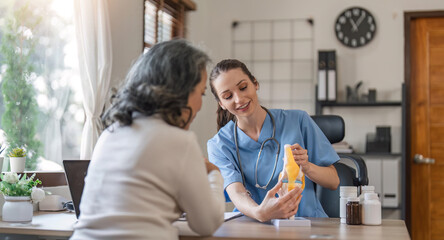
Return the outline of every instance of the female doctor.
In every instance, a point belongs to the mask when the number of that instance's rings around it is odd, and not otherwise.
[[[224,187],[236,208],[246,215],[262,222],[279,218],[287,218],[293,215],[308,217],[328,217],[324,211],[314,192],[314,183],[330,189],[336,189],[339,184],[339,179],[333,164],[340,159],[325,136],[306,112],[299,110],[266,109],[259,104],[257,93],[259,83],[242,62],[232,59],[220,61],[210,73],[210,84],[212,92],[218,102],[217,118],[218,132],[207,144],[209,160],[219,167],[224,178]],[[300,166],[306,178],[305,189],[296,188],[286,194],[277,196],[282,186],[282,182],[277,180],[279,173],[283,168],[284,144],[290,144],[295,160]]]

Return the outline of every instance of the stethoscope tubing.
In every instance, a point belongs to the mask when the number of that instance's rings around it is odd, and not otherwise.
[[[269,115],[272,122],[273,128],[272,137],[265,140],[261,145],[256,162],[255,169],[255,187],[258,188],[266,190],[274,176],[277,167],[278,159],[280,152],[280,145],[277,139],[275,138],[276,126],[274,118],[270,112],[264,106],[263,108],[267,113]],[[266,185],[262,186],[258,184],[258,182],[257,173],[259,160],[265,145],[268,141],[274,141],[277,145],[277,151],[273,171]],[[239,165],[239,169],[241,173],[242,177],[243,184],[246,190],[246,183],[243,169],[242,168],[241,160],[239,150],[237,130],[237,119],[235,120],[234,129],[234,139],[236,148],[236,152]],[[247,194],[251,195],[251,193],[247,190]]]

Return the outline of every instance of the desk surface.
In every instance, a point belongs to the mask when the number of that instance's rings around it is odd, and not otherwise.
[[[285,227],[277,228],[268,223],[260,223],[250,218],[244,216],[226,222],[217,230],[213,236],[204,239],[259,239],[263,238],[270,239],[351,239],[367,240],[365,239],[386,239],[390,240],[401,239],[410,239],[405,223],[401,220],[383,220],[380,226],[351,225],[341,224],[338,218],[309,218],[311,221],[311,227]],[[31,224],[17,224],[0,221],[0,234],[20,234],[44,236],[50,236],[67,237],[71,236],[74,223],[76,222],[75,214],[63,212],[52,213],[48,212],[35,212]],[[196,234],[190,230],[186,222],[175,222],[174,225],[179,229],[180,239],[185,240],[199,238]]]
[[[395,240],[393,239],[410,239],[405,223],[401,220],[383,220],[381,225],[377,226],[355,225],[351,225],[341,224],[339,218],[307,218],[311,220],[311,227],[282,227],[278,228],[268,223],[260,223],[250,218],[244,216],[224,223],[215,233],[210,239],[241,239],[245,240],[262,239],[348,239],[370,240],[379,239]],[[191,231],[185,222],[177,222],[173,224],[180,228],[179,229],[181,240],[196,239],[196,234]]]
[[[35,212],[31,223],[24,224],[18,223],[12,223],[0,221],[0,233],[7,234],[21,234],[28,235],[47,236],[51,236],[68,237],[72,235],[73,231],[73,226],[76,221],[75,213],[61,212]]]

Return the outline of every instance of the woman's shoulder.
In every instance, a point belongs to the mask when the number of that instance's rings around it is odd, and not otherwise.
[[[186,140],[194,139],[196,138],[195,134],[191,131],[186,130],[175,126],[170,125],[161,118],[156,116],[150,116],[148,117],[141,117],[134,119],[133,123],[129,126],[123,127],[119,130],[126,132],[131,135],[136,136],[147,139],[155,139],[158,141],[164,141],[173,142],[177,140],[181,141]]]
[[[171,125],[167,123],[162,119],[161,118],[157,118],[155,119],[149,119],[143,124],[149,125],[153,132],[157,134],[161,135],[171,140],[174,139],[196,139],[196,136],[193,131],[187,130],[184,129],[176,126]]]
[[[297,109],[270,109],[269,111],[275,116],[276,116],[276,118],[285,120],[289,120],[296,121],[294,120],[302,121],[305,119],[310,117],[306,111]]]
[[[231,142],[233,141],[233,133],[234,122],[232,121],[230,121],[215,134],[212,138],[208,140],[207,145],[218,144],[222,142],[228,141]]]

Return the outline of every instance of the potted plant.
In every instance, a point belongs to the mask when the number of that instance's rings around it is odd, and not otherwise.
[[[12,222],[28,222],[32,221],[33,212],[33,208],[32,204],[42,200],[46,196],[43,190],[35,186],[42,183],[39,179],[34,180],[35,176],[35,172],[31,177],[27,178],[26,174],[20,175],[14,172],[8,172],[0,175],[1,180],[0,185],[0,190],[3,195],[5,199],[5,203],[2,210],[2,217],[3,221]]]
[[[8,155],[10,160],[11,172],[20,173],[20,172],[24,172],[26,159],[26,152],[21,148],[14,148]]]

